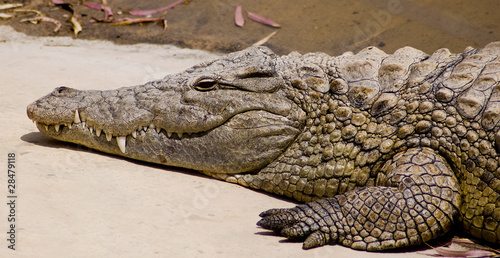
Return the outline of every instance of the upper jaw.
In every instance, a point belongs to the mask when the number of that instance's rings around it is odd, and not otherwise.
[[[72,138],[69,132],[77,132],[87,134],[99,138],[102,134],[106,141],[110,142],[115,138],[117,146],[122,153],[126,153],[126,143],[127,135],[135,139],[137,135],[148,130],[154,130],[159,133],[161,128],[153,124],[154,115],[149,111],[132,102],[135,97],[130,97],[136,94],[132,87],[119,89],[114,91],[82,91],[65,87],[59,87],[46,96],[30,104],[27,108],[27,115],[37,126],[40,132],[57,139],[86,145]],[[183,138],[183,132],[163,131],[169,137],[174,137]],[[113,95],[120,96],[115,101]]]

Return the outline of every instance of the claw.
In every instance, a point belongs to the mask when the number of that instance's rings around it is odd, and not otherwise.
[[[304,223],[301,222],[290,227],[286,227],[281,230],[280,234],[285,237],[289,239],[296,240],[302,239],[308,235],[311,231],[309,226]]]
[[[259,214],[260,217],[266,217],[268,216],[280,214],[285,212],[289,209],[283,208],[279,209],[270,209]]]
[[[330,242],[335,242],[338,240],[337,231],[334,225],[324,220],[325,217],[331,217],[329,213],[324,208],[332,203],[323,203],[317,202],[297,206],[290,209],[272,209],[262,212],[259,216],[263,218],[256,224],[263,228],[275,231],[278,234],[292,240],[304,241],[303,246],[305,250],[324,245]]]
[[[303,249],[305,250],[325,245],[326,244],[330,241],[330,235],[326,233],[324,233],[320,231],[315,231],[309,235],[306,239],[303,244]]]
[[[286,235],[283,232],[291,228],[297,221],[294,215],[296,213],[294,209],[289,209],[283,208],[285,209],[271,209],[261,213],[262,214],[258,215],[262,217],[262,219],[256,223],[263,228],[275,231],[277,233],[288,238],[291,238]]]

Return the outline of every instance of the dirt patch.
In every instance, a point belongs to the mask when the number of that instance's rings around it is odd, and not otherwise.
[[[351,0],[328,1],[324,0],[299,0],[295,1],[279,0],[272,1],[266,0],[195,0],[187,1],[165,12],[151,15],[151,17],[163,17],[169,22],[166,31],[161,23],[149,23],[120,26],[112,26],[108,23],[91,23],[92,18],[104,18],[104,12],[88,8],[81,1],[67,0],[79,15],[78,20],[84,29],[77,36],[81,39],[107,39],[121,44],[144,43],[171,44],[189,48],[196,48],[214,51],[229,52],[246,48],[274,31],[279,31],[265,44],[279,54],[286,54],[292,51],[298,51],[302,53],[320,51],[332,55],[338,55],[346,51],[358,51],[366,46],[374,45],[389,53],[403,46],[410,45],[426,52],[432,52],[445,46],[454,52],[461,52],[466,46],[481,47],[490,42],[500,39],[500,25],[498,21],[500,2],[496,0],[474,1],[418,1],[389,0],[385,1]],[[32,13],[16,13],[15,17],[0,20],[0,24],[7,24],[30,35],[45,36],[73,36],[72,27],[68,17],[71,13],[59,7],[54,6],[51,1],[36,0],[30,1],[12,1],[0,1],[0,3],[24,3],[22,8],[38,10],[47,16],[62,21],[62,30],[53,33],[54,25],[50,23],[42,23],[35,25],[21,20],[36,15]],[[159,1],[108,0],[108,4],[112,9],[116,19],[134,16],[127,13],[131,10],[143,10],[159,8],[175,1]],[[282,25],[278,29],[251,21],[245,12],[254,12],[270,18]],[[241,28],[234,24],[234,10],[239,3],[244,7],[245,26]],[[0,12],[14,14],[11,9]],[[89,0],[95,3],[102,4],[97,0]]]

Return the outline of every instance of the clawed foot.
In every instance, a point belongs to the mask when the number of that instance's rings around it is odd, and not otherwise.
[[[256,224],[264,228],[272,230],[285,237],[292,240],[304,240],[303,249],[309,249],[327,244],[332,241],[336,241],[336,239],[332,239],[332,230],[335,231],[334,222],[328,210],[319,202],[310,203],[302,205],[289,209],[272,209],[264,212],[259,215],[262,219]],[[333,238],[337,238],[335,233]]]

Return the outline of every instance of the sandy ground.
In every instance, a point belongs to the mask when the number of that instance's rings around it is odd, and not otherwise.
[[[13,31],[10,27],[0,26],[0,107],[1,149],[0,195],[3,201],[0,207],[0,257],[299,257],[425,257],[415,251],[394,253],[371,253],[355,251],[341,246],[328,246],[303,252],[301,243],[286,242],[255,225],[261,211],[276,207],[293,207],[294,203],[235,185],[200,176],[196,172],[145,164],[93,151],[80,146],[55,141],[43,136],[26,116],[26,105],[62,85],[83,89],[108,89],[139,84],[182,70],[201,61],[214,58],[214,54],[197,50],[189,50],[168,46],[138,45],[118,46],[108,42],[75,40],[68,38],[33,38]],[[8,153],[15,153],[15,193],[8,194],[7,162]],[[15,215],[15,251],[8,249],[9,228],[8,215]],[[15,200],[15,209],[13,214],[6,202]],[[16,195],[17,199],[8,199],[8,195]]]

